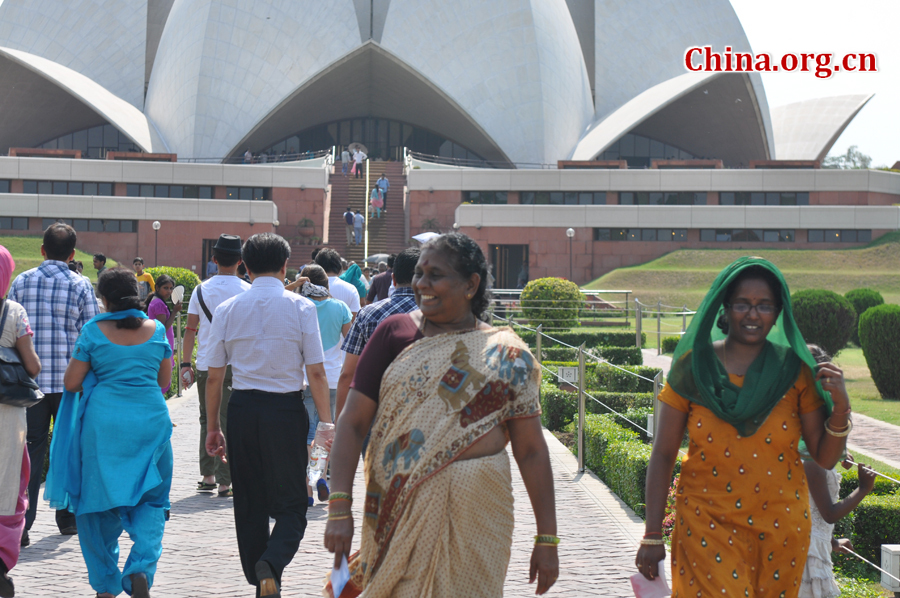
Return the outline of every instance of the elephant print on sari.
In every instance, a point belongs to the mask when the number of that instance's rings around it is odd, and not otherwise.
[[[438,394],[451,411],[457,411],[466,405],[471,400],[467,389],[471,389],[476,392],[486,383],[486,377],[471,366],[469,362],[470,357],[467,347],[462,341],[458,341],[456,348],[451,356],[451,366],[443,376],[438,388]]]
[[[490,347],[486,353],[488,367],[497,373],[500,378],[509,381],[510,386],[518,386],[526,384],[530,375],[534,368],[533,358],[530,353],[518,348],[497,344]]]
[[[423,448],[425,441],[424,433],[418,429],[413,429],[401,435],[395,440],[386,446],[384,454],[382,466],[390,469],[389,477],[395,474],[399,461],[403,459],[403,470],[409,470],[413,461],[417,462],[420,457],[419,453]]]

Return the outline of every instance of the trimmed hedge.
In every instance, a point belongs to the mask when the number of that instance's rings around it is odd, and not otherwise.
[[[636,514],[643,518],[645,514],[645,490],[647,470],[652,449],[651,445],[645,443],[638,440],[620,440],[609,444],[606,452],[601,459],[606,473],[605,482],[614,493],[634,510]]]
[[[867,309],[860,319],[859,328],[860,341],[866,361],[877,389],[884,399],[900,399],[900,368],[897,363],[900,359],[900,305],[886,304]]]
[[[882,296],[878,291],[868,288],[860,288],[848,291],[844,296],[848,299],[853,306],[858,318],[869,308],[884,304],[884,300]],[[858,326],[852,330],[851,340],[855,345],[860,345]]]
[[[636,336],[635,332],[619,331],[602,331],[590,332],[577,330],[555,331],[549,333],[550,336],[562,342],[576,347],[584,343],[588,347],[612,346],[619,347],[635,347]],[[516,332],[531,348],[535,347],[535,332],[520,329]],[[544,337],[542,341],[542,348],[557,345],[554,341]],[[646,343],[646,333],[642,333],[642,345]]]
[[[590,353],[597,357],[618,365],[643,365],[643,357],[641,349],[636,347],[600,346],[588,348],[586,352]],[[566,347],[542,347],[541,351],[544,360],[561,361],[573,361],[577,362],[578,354],[577,349],[573,349]]]
[[[633,393],[653,393],[653,379],[662,369],[648,366],[622,366],[618,368],[600,363],[597,370],[599,387],[608,392]],[[641,376],[640,378],[627,372]]]
[[[900,495],[893,494],[878,496],[868,495],[854,511],[854,534],[852,540],[856,552],[876,563],[880,562],[880,548],[882,544],[897,544],[900,540]]]
[[[668,336],[662,338],[661,343],[662,353],[674,353],[677,346],[680,341],[680,337],[674,336]]]
[[[555,431],[562,430],[577,418],[577,393],[563,391],[545,383],[541,389],[542,424],[550,430]],[[591,392],[591,395],[613,410],[624,415],[646,428],[646,413],[652,412],[652,405],[653,395],[649,393],[617,393]],[[603,414],[609,412],[604,406],[586,397],[585,402],[585,409],[587,414]],[[618,419],[622,424],[627,425],[624,420]],[[636,419],[643,416],[642,422]]]
[[[795,292],[791,298],[793,314],[799,329],[806,342],[819,345],[831,356],[835,356],[842,349],[847,346],[853,331],[857,326],[857,317],[855,309],[848,299],[832,291],[826,290],[808,289]]]
[[[559,278],[540,278],[527,283],[521,294],[520,301],[523,316],[534,326],[542,324],[549,328],[567,328],[578,325],[578,315],[584,304],[584,298],[577,284],[573,282]]]

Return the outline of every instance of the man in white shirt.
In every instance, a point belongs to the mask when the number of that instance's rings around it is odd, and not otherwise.
[[[342,171],[343,176],[347,178],[351,157],[350,153],[346,147],[341,153]]]
[[[180,365],[182,380],[197,381],[200,410],[200,471],[202,478],[197,487],[198,491],[212,491],[218,486],[218,495],[224,497],[231,496],[231,478],[228,464],[206,454],[205,445],[207,429],[206,392],[208,377],[208,359],[210,334],[216,308],[226,300],[249,289],[250,285],[237,276],[237,269],[241,262],[241,240],[240,236],[221,234],[213,250],[212,260],[218,267],[217,273],[194,289],[189,303],[183,355],[187,358]],[[227,410],[231,393],[232,373],[230,367],[226,369],[220,408],[220,422],[222,430],[226,429]],[[190,358],[193,354],[195,338],[198,342],[196,372],[192,369]]]
[[[360,299],[359,294],[355,286],[339,278],[342,268],[341,257],[335,250],[328,248],[324,248],[316,255],[315,262],[325,270],[329,280],[329,293],[336,299],[343,301],[349,307],[354,319],[360,309]]]
[[[354,153],[353,158],[355,165],[355,178],[360,178],[362,174],[362,164],[368,156],[360,149],[358,147]]]
[[[290,251],[289,243],[275,233],[262,233],[251,236],[243,245],[242,258],[253,284],[249,290],[224,301],[215,311],[209,343],[207,396],[208,432],[205,449],[212,456],[225,457],[225,440],[219,422],[219,410],[226,365],[232,365],[233,381],[227,425],[231,473],[234,490],[235,526],[242,568],[248,583],[257,587],[257,596],[280,596],[281,573],[295,555],[306,528],[307,494],[305,481],[306,441],[309,423],[303,400],[304,367],[320,421],[332,423],[328,386],[315,306],[310,300],[283,288]],[[270,533],[269,517],[276,519]]]

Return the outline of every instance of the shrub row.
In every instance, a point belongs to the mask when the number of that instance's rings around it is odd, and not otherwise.
[[[900,538],[900,495],[896,494],[877,495],[868,495],[854,511],[853,522],[853,534],[852,541],[856,552],[874,562],[879,563],[881,559],[881,544],[896,544]]]
[[[579,346],[584,343],[588,347],[612,346],[621,347],[635,347],[636,336],[634,332],[620,331],[597,331],[593,332],[581,331],[577,330],[555,331],[549,333],[554,339],[573,346]],[[535,347],[535,332],[520,329],[516,332],[531,348]],[[542,346],[553,346],[557,344],[545,336],[542,340]],[[646,333],[642,333],[642,346],[646,341]]]
[[[585,366],[586,388],[590,392],[633,393],[653,393],[653,379],[662,369],[648,366],[612,366],[605,364],[592,363]],[[547,361],[542,364],[547,369],[543,370],[543,381],[554,385],[558,384],[557,372],[559,367],[578,367],[577,362],[557,362]]]
[[[586,397],[585,404],[586,413],[595,414],[602,414],[610,412],[604,405],[615,411],[624,415],[642,426],[646,428],[646,414],[652,411],[652,404],[653,396],[649,393],[619,393],[593,392],[591,393],[601,404]],[[541,388],[542,424],[551,431],[562,430],[577,417],[577,393],[563,391],[545,383]],[[620,423],[626,423],[620,419]]]
[[[601,346],[588,348],[586,352],[615,364],[620,365],[643,365],[643,356],[640,348],[636,347]],[[555,346],[553,347],[542,347],[541,351],[543,360],[562,361],[577,361],[578,357],[578,350],[566,347]]]

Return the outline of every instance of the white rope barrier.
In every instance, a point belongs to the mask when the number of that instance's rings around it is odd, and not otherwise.
[[[842,550],[854,556],[878,570],[883,574],[893,579],[898,582],[900,582],[900,579],[899,579],[890,573],[853,551],[843,546]]]

